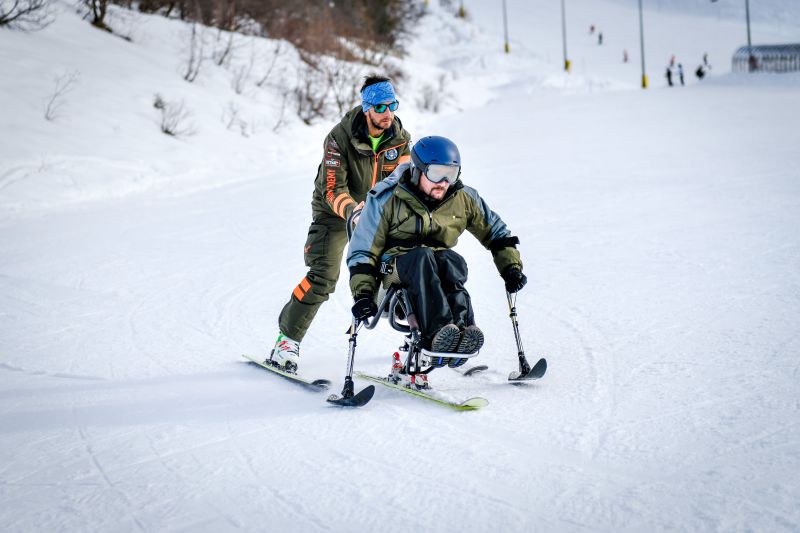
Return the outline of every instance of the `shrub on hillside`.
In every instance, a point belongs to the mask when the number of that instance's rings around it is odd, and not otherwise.
[[[305,52],[334,55],[342,59],[356,59],[344,41],[354,42],[365,48],[379,47],[397,50],[402,37],[409,33],[413,25],[423,13],[423,4],[417,0],[337,0],[335,4],[327,0],[140,0],[138,6],[141,11],[179,17],[183,20],[195,21],[224,30],[287,40]],[[114,0],[127,8],[132,6],[132,0]]]
[[[31,31],[43,29],[53,21],[48,0],[0,0],[0,27],[25,31]]]
[[[153,107],[160,111],[160,128],[163,134],[175,137],[184,137],[196,134],[196,129],[190,122],[192,114],[186,106],[184,101],[177,102],[171,102],[164,100],[160,94],[156,94],[154,100]]]

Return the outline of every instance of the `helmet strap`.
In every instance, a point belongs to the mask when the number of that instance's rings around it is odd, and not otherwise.
[[[411,183],[417,186],[419,186],[421,174],[421,170],[415,165],[412,164],[411,169]]]

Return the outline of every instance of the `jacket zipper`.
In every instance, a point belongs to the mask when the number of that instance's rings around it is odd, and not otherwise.
[[[428,217],[429,221],[429,229],[428,233],[430,233],[432,229],[433,222],[432,217],[433,212],[439,209],[454,197],[454,193],[443,200],[441,204],[436,207],[433,211],[429,210],[427,206],[423,202],[419,201],[425,211]],[[422,232],[423,228],[420,228],[419,231],[420,235],[420,239],[423,240],[426,235],[423,235]]]

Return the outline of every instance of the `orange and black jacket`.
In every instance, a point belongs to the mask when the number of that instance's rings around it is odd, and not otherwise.
[[[365,116],[360,105],[347,113],[325,138],[323,149],[323,159],[318,169],[312,201],[312,207],[315,220],[320,216],[334,216],[346,220],[357,204],[366,199],[367,194],[374,185],[390,175],[399,164],[410,160],[410,134],[403,129],[400,119],[395,116],[392,126],[387,130],[375,152],[369,139]]]

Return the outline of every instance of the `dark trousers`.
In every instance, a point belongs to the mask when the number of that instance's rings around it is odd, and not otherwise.
[[[343,251],[347,243],[346,227],[344,219],[320,216],[310,226],[304,249],[304,263],[309,269],[306,275],[294,289],[290,298],[279,315],[279,328],[283,334],[297,341],[302,341],[318,310],[334,291],[339,275]]]
[[[452,323],[462,328],[475,323],[470,297],[464,285],[468,276],[467,264],[463,257],[451,250],[434,251],[430,248],[420,247],[412,250],[396,258],[395,264],[399,278],[408,291],[411,305],[420,327],[425,345],[429,345],[431,338],[444,326]]]

